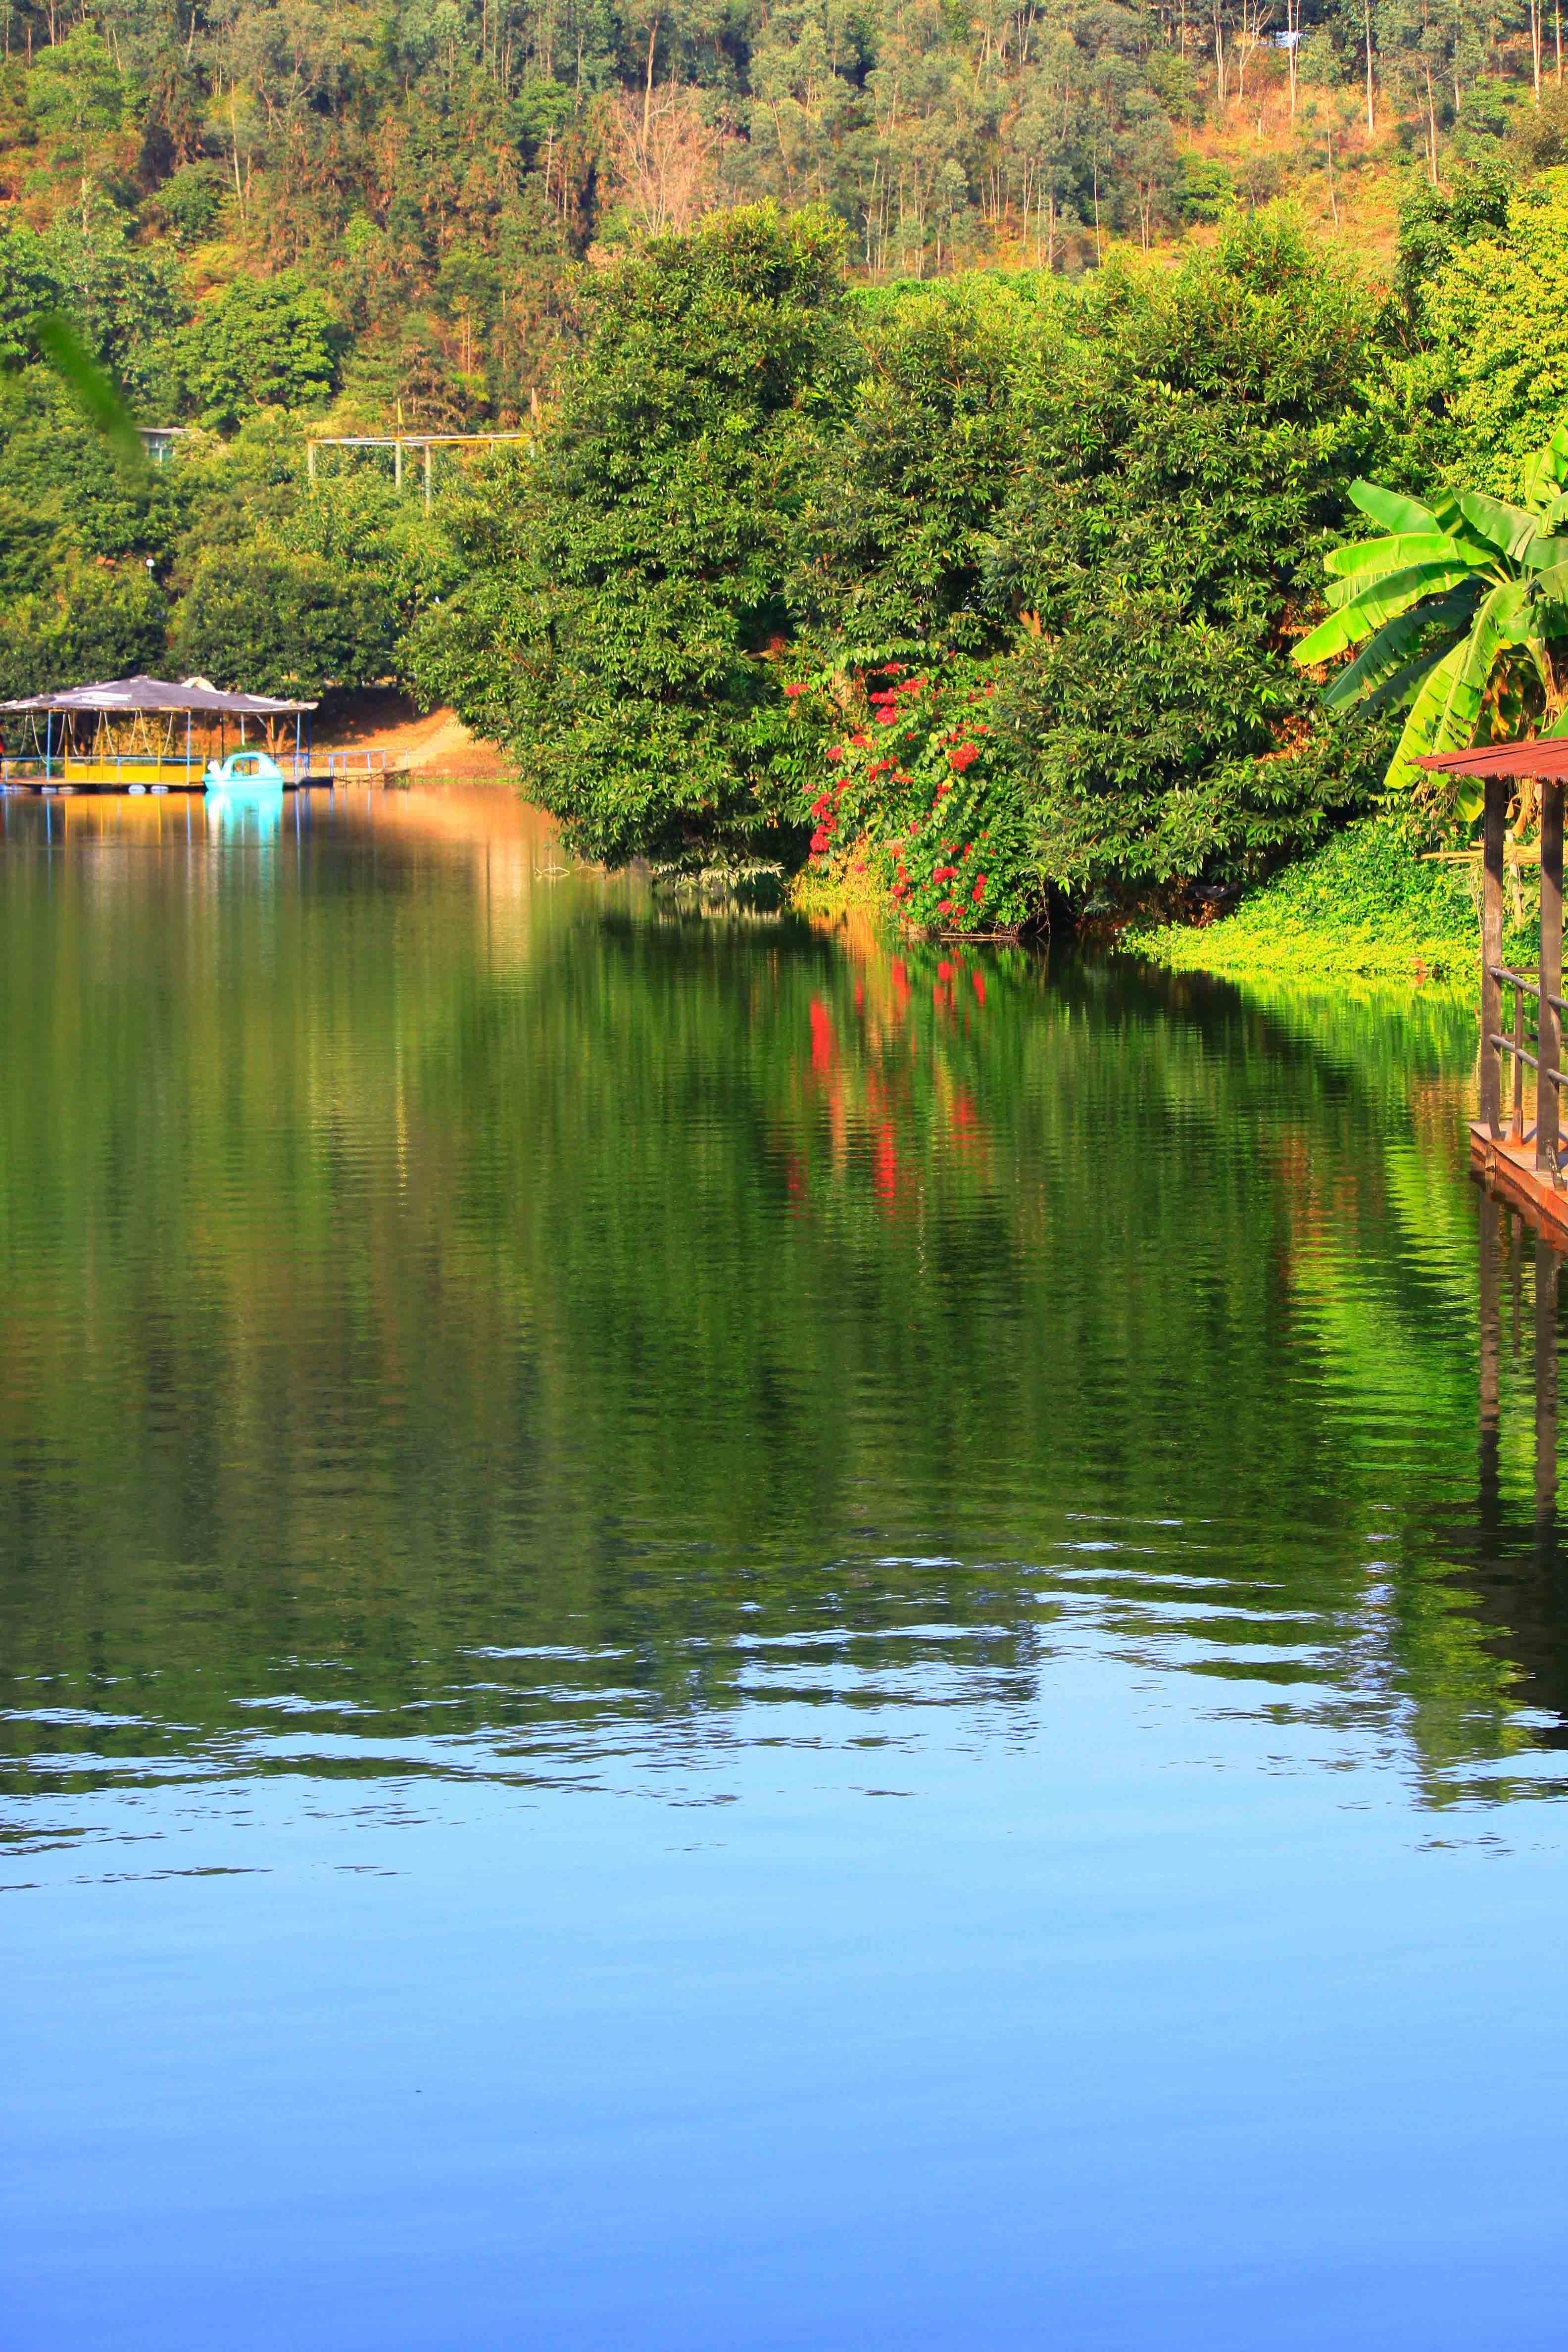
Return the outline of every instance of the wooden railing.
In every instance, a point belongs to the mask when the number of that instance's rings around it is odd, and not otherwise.
[[[323,755],[326,773],[331,777],[342,776],[346,779],[351,773],[363,772],[368,776],[374,773],[385,775],[389,754],[385,747],[368,747],[362,749],[331,751]]]
[[[1560,1093],[1565,1082],[1562,1063],[1563,1020],[1568,1010],[1562,994],[1563,783],[1543,780],[1541,784],[1541,946],[1534,979],[1502,962],[1503,870],[1507,814],[1512,786],[1505,776],[1486,779],[1483,836],[1480,1120],[1494,1139],[1502,1139],[1502,1066],[1505,1055],[1512,1059],[1510,1136],[1516,1144],[1524,1141],[1523,1073],[1527,1066],[1536,1071],[1535,1168],[1556,1189],[1564,1183],[1559,1166],[1563,1118]],[[1512,990],[1512,1022],[1505,1031],[1502,1015],[1503,988]],[[1535,1030],[1527,1044],[1525,1008],[1527,1000],[1534,1001]]]

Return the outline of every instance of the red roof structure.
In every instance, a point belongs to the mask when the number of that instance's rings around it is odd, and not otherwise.
[[[1568,737],[1552,737],[1420,758],[1415,763],[1424,770],[1436,772],[1560,782],[1568,781]]]

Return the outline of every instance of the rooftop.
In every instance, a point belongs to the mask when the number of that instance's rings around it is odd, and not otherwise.
[[[180,712],[237,717],[279,717],[314,710],[317,703],[218,690],[202,677],[168,682],[140,674],[127,678],[79,685],[46,694],[0,702],[0,712]]]

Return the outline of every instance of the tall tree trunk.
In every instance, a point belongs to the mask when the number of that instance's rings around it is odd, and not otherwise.
[[[659,19],[656,14],[650,24],[642,121],[642,137],[645,152],[648,135],[654,62],[655,44]]]
[[[237,137],[234,88],[231,84],[230,102],[231,150],[234,180],[242,228],[246,226],[245,192],[242,184],[237,152]]]
[[[1375,133],[1371,0],[1363,0],[1365,52],[1365,75],[1367,125],[1369,134]]]

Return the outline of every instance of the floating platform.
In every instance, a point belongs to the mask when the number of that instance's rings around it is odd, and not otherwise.
[[[1488,1191],[1524,1214],[1532,1226],[1555,1244],[1568,1245],[1568,1183],[1535,1167],[1535,1128],[1528,1128],[1517,1138],[1507,1132],[1494,1135],[1485,1122],[1474,1121],[1468,1125],[1472,1170]]]
[[[59,763],[47,775],[19,761],[0,762],[0,792],[29,795],[72,796],[201,793],[208,787],[205,768],[194,762],[188,771],[183,763],[79,762]],[[363,754],[356,754],[351,766],[346,757],[332,757],[327,766],[297,768],[290,758],[281,762],[280,789],[286,792],[312,789],[328,790],[351,783],[400,784],[407,781],[408,770],[391,764],[368,764]]]

